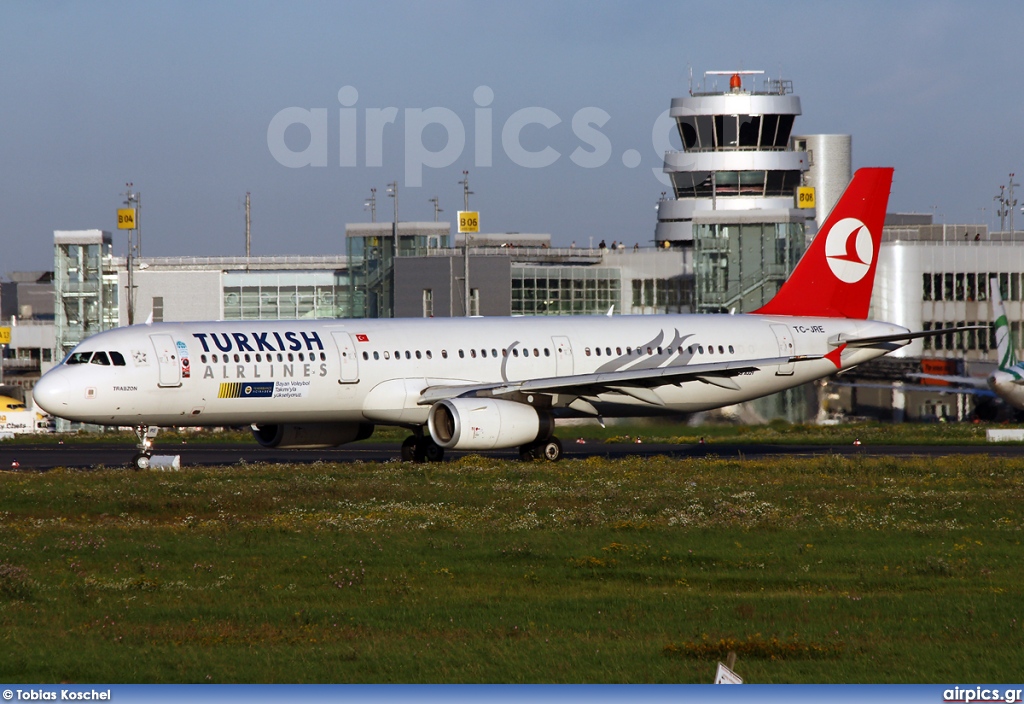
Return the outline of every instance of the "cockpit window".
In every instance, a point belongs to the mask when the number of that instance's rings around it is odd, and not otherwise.
[[[121,353],[116,351],[110,351],[110,357],[112,361],[115,366],[126,366],[126,362],[125,359]]]
[[[106,352],[98,351],[93,354],[93,356],[90,363],[100,365],[106,366],[110,366],[110,362]]]
[[[92,351],[85,351],[81,352],[75,352],[70,355],[66,363],[67,365],[78,364],[83,364],[88,363],[92,355]]]

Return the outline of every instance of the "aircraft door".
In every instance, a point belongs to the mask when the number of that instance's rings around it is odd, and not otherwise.
[[[167,334],[154,334],[150,337],[156,353],[159,374],[158,387],[176,387],[181,386],[181,370],[176,345],[172,336]]]
[[[556,376],[568,376],[574,374],[574,365],[573,354],[571,344],[568,338],[564,336],[553,336],[552,341],[555,352]]]
[[[339,383],[358,383],[359,379],[359,374],[357,353],[354,341],[350,333],[342,331],[333,331],[332,336],[339,351],[340,367]]]
[[[779,356],[786,356],[790,357],[796,355],[794,338],[788,325],[781,324],[771,324],[771,328],[776,337],[779,349]],[[779,365],[776,375],[792,375],[794,372],[794,363],[789,363]]]

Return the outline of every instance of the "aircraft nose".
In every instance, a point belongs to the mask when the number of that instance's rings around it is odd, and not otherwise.
[[[48,413],[55,416],[62,416],[62,411],[66,411],[70,394],[70,386],[67,380],[60,374],[46,374],[37,382],[32,391],[34,401],[41,408]]]

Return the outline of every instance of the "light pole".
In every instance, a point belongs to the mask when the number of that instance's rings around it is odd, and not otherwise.
[[[434,221],[437,222],[439,221],[439,213],[444,211],[439,206],[439,198],[436,196],[428,200],[428,202],[432,203],[434,207]]]
[[[371,222],[376,223],[376,188],[374,187],[370,189],[371,191],[371,195],[364,203],[364,209],[369,208],[371,215]]]
[[[471,313],[470,306],[470,296],[471,292],[470,283],[470,258],[469,249],[470,233],[466,232],[464,235],[464,296],[465,308],[464,313],[466,317],[470,317]],[[463,185],[464,197],[464,211],[469,211],[469,196],[473,194],[469,189],[468,170],[463,170],[463,180],[458,183]]]
[[[398,202],[398,186],[397,181],[387,184],[387,190],[388,196],[394,199],[393,234],[393,257],[397,257],[398,251]]]
[[[133,205],[137,206],[133,215],[132,226],[128,231],[127,278],[127,300],[126,305],[128,322],[129,326],[134,324],[134,309],[135,289],[133,279],[134,260],[137,253],[141,257],[141,235],[139,231],[139,212],[141,208],[141,193],[133,191],[133,182],[128,182],[123,204],[130,209]],[[136,251],[136,239],[138,239],[138,248]]]

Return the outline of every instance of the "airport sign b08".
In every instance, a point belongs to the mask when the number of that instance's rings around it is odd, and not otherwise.
[[[0,327],[0,345],[9,345],[11,341],[11,327]]]

